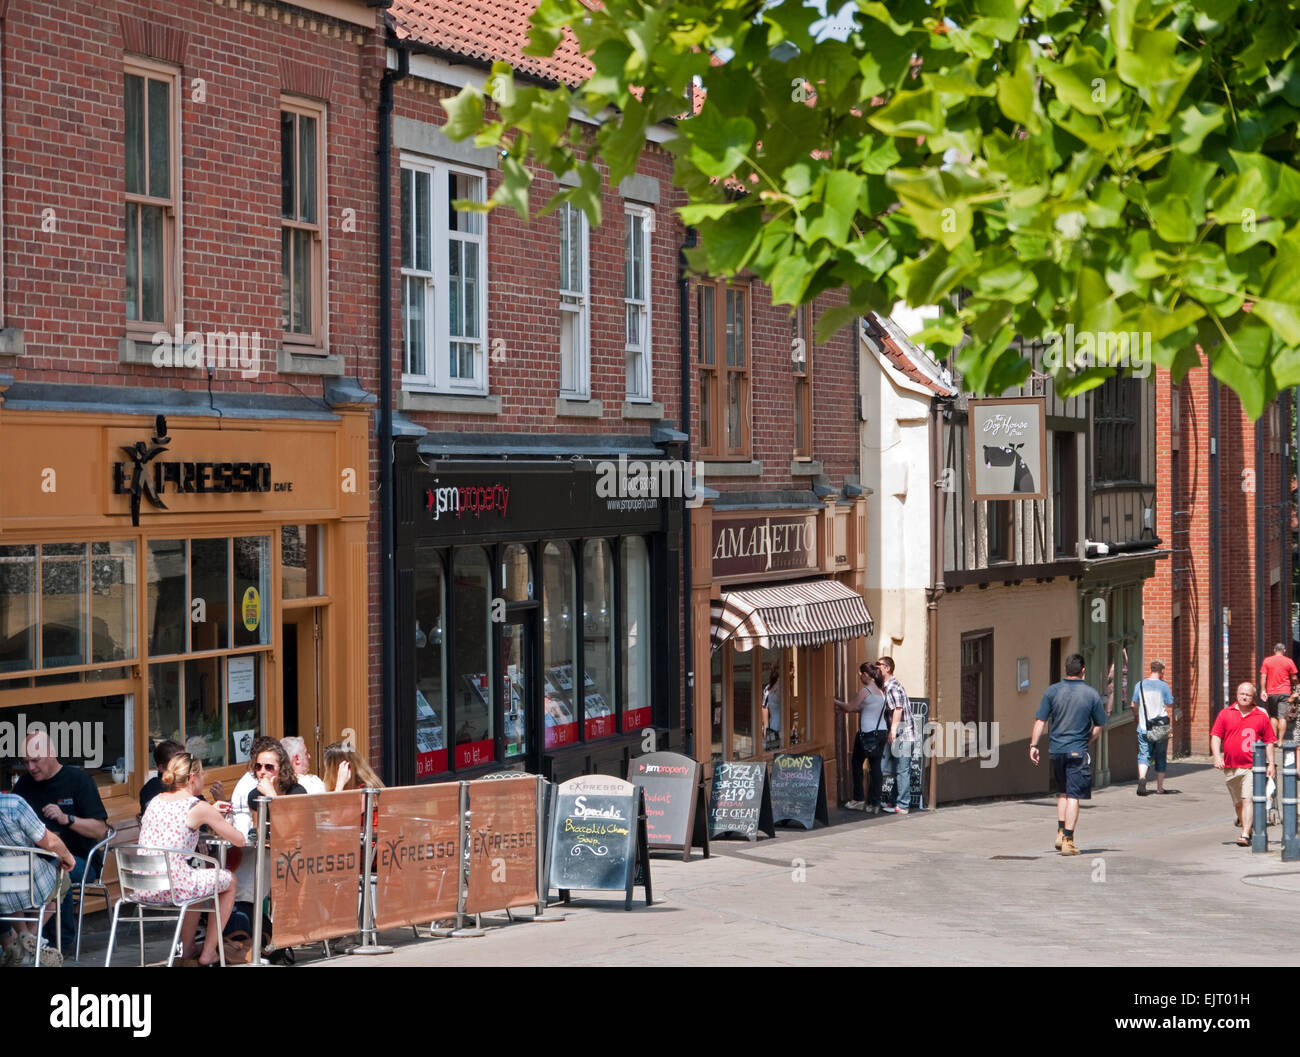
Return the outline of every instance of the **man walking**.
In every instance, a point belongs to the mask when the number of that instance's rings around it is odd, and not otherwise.
[[[890,725],[883,765],[883,772],[886,778],[894,776],[893,792],[882,809],[886,813],[908,815],[911,801],[911,762],[916,736],[914,719],[906,691],[895,675],[895,663],[890,656],[879,657],[878,663],[886,677],[885,690]]]
[[[107,833],[106,821],[107,815],[94,780],[81,767],[60,764],[46,732],[38,731],[29,735],[25,744],[25,760],[27,772],[14,786],[14,793],[23,798],[62,841],[73,856],[74,864],[69,874],[72,886],[62,902],[63,942],[75,945],[77,924],[74,913],[75,897],[73,891],[87,873],[92,882],[98,877],[103,863],[88,863],[89,852]],[[46,938],[53,935],[52,921]]]
[[[1262,661],[1260,671],[1260,689],[1265,696],[1265,708],[1275,736],[1279,733],[1279,709],[1287,702],[1300,674],[1290,657],[1286,656],[1285,647],[1281,642],[1274,645],[1273,655]]]
[[[1273,744],[1277,738],[1266,713],[1255,706],[1255,687],[1249,681],[1239,685],[1235,702],[1218,713],[1211,731],[1211,745],[1216,769],[1223,770],[1228,791],[1236,813],[1236,822],[1242,830],[1237,846],[1250,847],[1252,828],[1252,790],[1249,783],[1253,773],[1253,753],[1255,742],[1262,741],[1266,744],[1267,776],[1274,779],[1275,773]]]
[[[1152,660],[1149,665],[1149,675],[1135,687],[1131,706],[1137,718],[1138,760],[1138,796],[1149,795],[1146,787],[1148,768],[1154,762],[1158,794],[1163,794],[1167,763],[1167,745],[1170,729],[1170,710],[1174,703],[1168,684],[1163,680],[1164,664],[1158,660]]]
[[[1035,767],[1041,762],[1037,744],[1049,719],[1051,724],[1049,748],[1057,793],[1058,831],[1055,846],[1061,854],[1071,856],[1079,854],[1074,838],[1079,812],[1079,801],[1091,798],[1091,775],[1089,745],[1105,726],[1106,715],[1101,696],[1084,682],[1084,657],[1075,652],[1065,659],[1065,679],[1048,687],[1037,711],[1029,749],[1030,758]]]

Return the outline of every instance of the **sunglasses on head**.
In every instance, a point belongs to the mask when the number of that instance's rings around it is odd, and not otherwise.
[[[264,770],[273,773],[278,773],[278,764],[268,764],[256,763],[254,767],[255,772],[262,771]]]

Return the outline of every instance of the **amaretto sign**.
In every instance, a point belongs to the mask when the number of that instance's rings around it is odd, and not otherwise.
[[[813,570],[817,568],[816,515],[723,519],[713,521],[712,528],[712,569],[715,578],[743,575],[761,575],[774,572]]]

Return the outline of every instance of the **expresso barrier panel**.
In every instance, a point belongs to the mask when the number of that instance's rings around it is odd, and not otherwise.
[[[459,801],[459,782],[383,789],[377,792],[375,876],[376,880],[376,928],[387,929],[455,916],[458,909],[463,830]]]
[[[541,779],[536,776],[522,776],[512,780],[483,779],[466,783],[469,807],[468,839],[469,843],[468,872],[464,912],[470,914],[539,904],[539,863],[538,798]]]
[[[361,848],[365,792],[357,790],[308,796],[277,797],[270,806],[270,893],[273,911],[275,947],[280,948],[351,934],[358,931],[358,894],[363,862]]]

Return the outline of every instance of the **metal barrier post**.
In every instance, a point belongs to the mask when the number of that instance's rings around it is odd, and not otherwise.
[[[253,948],[251,964],[260,966],[270,964],[262,958],[263,940],[263,905],[267,895],[265,888],[265,871],[268,838],[267,821],[267,800],[264,796],[258,802],[256,825],[255,888],[253,932]]]
[[[549,894],[549,870],[550,852],[549,841],[550,831],[548,823],[550,801],[555,788],[542,777],[537,776],[537,841],[538,857],[537,868],[539,902],[533,920],[546,923],[566,920],[566,914],[549,910],[548,906]]]
[[[1297,835],[1297,742],[1284,742],[1282,746],[1283,758],[1282,812],[1283,830],[1283,847],[1281,857],[1283,861],[1300,861],[1300,840]]]
[[[1252,852],[1267,852],[1267,772],[1265,745],[1262,741],[1256,741],[1253,747],[1253,791],[1252,795],[1253,805],[1252,830],[1251,844]]]
[[[470,818],[468,783],[463,780],[460,784],[460,797],[459,806],[463,847],[459,881],[457,920],[457,927],[450,935],[457,938],[479,937],[485,935],[477,920],[475,928],[468,928],[465,923],[466,913],[468,869],[472,848],[469,830]]]
[[[372,876],[374,860],[374,814],[380,790],[366,787],[363,813],[363,871],[361,879],[361,946],[350,953],[360,955],[392,954],[393,947],[378,943],[375,925],[375,886]]]

